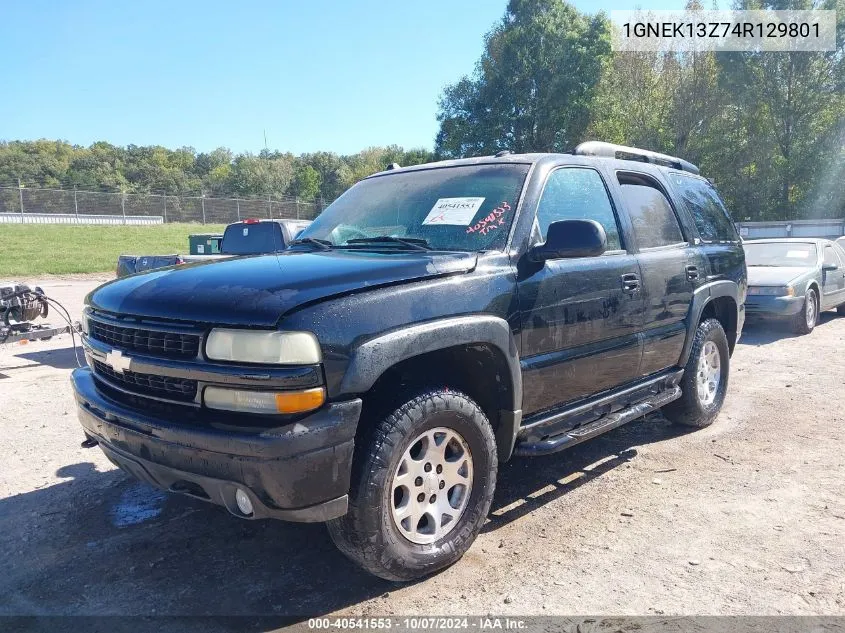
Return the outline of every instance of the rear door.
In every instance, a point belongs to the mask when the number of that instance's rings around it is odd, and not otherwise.
[[[634,238],[638,252],[637,258],[642,275],[644,309],[643,352],[639,370],[640,376],[647,376],[678,364],[686,336],[686,319],[692,300],[693,291],[706,277],[706,263],[699,249],[692,246],[693,236],[684,234],[678,212],[662,183],[649,174],[633,171],[618,171],[617,175],[622,201],[631,220]]]
[[[565,166],[554,170],[549,174],[538,204],[533,233],[534,244],[544,241],[548,225],[555,221],[571,219],[594,219],[604,227],[608,238],[608,250],[603,256],[550,260],[542,264],[527,263],[520,267],[518,295],[522,328],[522,348],[524,379],[524,412],[528,414],[576,400],[625,383],[637,376],[641,353],[640,332],[643,304],[639,283],[640,274],[636,256],[628,250],[618,218],[602,175],[593,167]]]

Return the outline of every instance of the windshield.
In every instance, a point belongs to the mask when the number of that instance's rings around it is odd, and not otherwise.
[[[337,245],[373,248],[404,248],[409,246],[397,241],[384,241],[367,244],[358,240],[389,237],[410,240],[424,240],[427,246],[437,250],[474,251],[503,248],[513,219],[518,199],[529,168],[528,164],[498,164],[438,168],[389,174],[361,181],[336,200],[298,237],[325,240]]]
[[[284,248],[284,242],[279,224],[275,222],[256,222],[254,223],[237,223],[228,226],[225,231],[221,246],[221,253],[235,255],[262,254],[275,252]]]
[[[817,260],[817,254],[816,245],[812,243],[794,243],[784,242],[760,243],[756,244],[745,242],[744,246],[747,266],[790,267],[815,267]]]

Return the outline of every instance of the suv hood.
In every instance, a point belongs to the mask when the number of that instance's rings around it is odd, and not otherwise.
[[[787,285],[792,281],[802,276],[812,274],[814,269],[805,267],[778,267],[756,266],[750,266],[747,268],[748,274],[748,286],[778,286]]]
[[[337,295],[384,285],[412,281],[470,271],[476,266],[476,253],[381,252],[340,250],[310,252],[288,251],[279,254],[237,258],[179,266],[118,279],[101,286],[88,295],[86,300],[93,308],[119,314],[217,324],[269,327],[274,326],[285,313],[303,304]]]

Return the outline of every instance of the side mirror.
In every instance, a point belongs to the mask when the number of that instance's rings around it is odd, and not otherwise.
[[[828,272],[838,270],[839,267],[835,264],[831,264],[825,263],[822,267],[822,271],[824,272]]]
[[[605,230],[597,221],[580,219],[578,220],[565,220],[551,223],[548,228],[545,243],[536,246],[531,248],[528,255],[531,260],[538,263],[553,259],[584,257],[593,257],[601,255],[607,250],[607,238]]]

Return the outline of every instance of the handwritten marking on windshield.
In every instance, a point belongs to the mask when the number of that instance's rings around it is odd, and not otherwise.
[[[496,229],[500,226],[505,226],[505,218],[503,217],[505,213],[511,211],[510,205],[506,202],[502,202],[500,206],[492,210],[490,214],[483,218],[473,226],[467,228],[466,233],[469,234],[477,232],[482,235],[485,235],[492,230]]]

